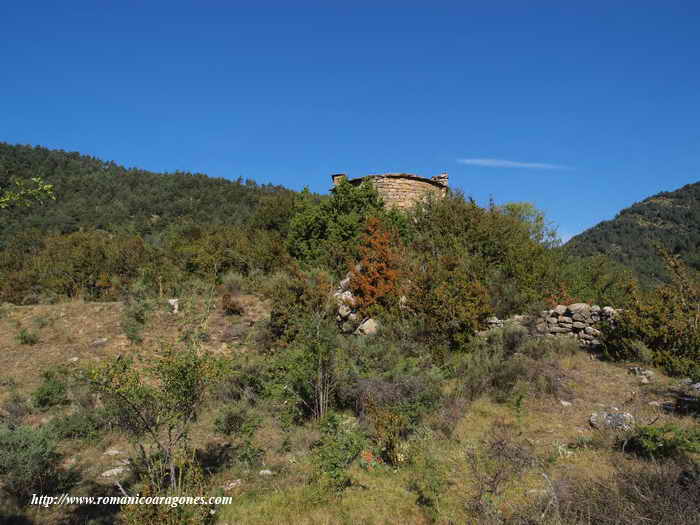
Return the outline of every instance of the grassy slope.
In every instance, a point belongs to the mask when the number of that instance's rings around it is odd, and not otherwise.
[[[466,522],[465,503],[474,481],[465,459],[466,449],[490,433],[492,425],[498,421],[514,424],[521,439],[531,442],[552,478],[559,474],[604,479],[622,455],[609,449],[576,451],[569,455],[560,453],[560,445],[595,435],[586,422],[592,412],[611,405],[632,412],[640,422],[673,420],[688,425],[691,419],[667,415],[647,403],[653,400],[664,400],[672,381],[660,374],[651,385],[640,385],[638,379],[628,374],[625,366],[592,360],[587,353],[582,352],[562,358],[564,397],[573,403],[566,407],[553,397],[527,398],[519,411],[512,405],[481,398],[459,414],[451,440],[437,435],[425,442],[446,473],[448,485],[440,505],[441,521]],[[401,469],[367,472],[354,465],[350,469],[355,482],[340,498],[323,499],[305,482],[310,471],[309,448],[318,435],[312,424],[285,433],[276,421],[268,418],[256,433],[255,444],[265,450],[264,467],[276,473],[268,478],[239,465],[213,475],[213,487],[224,487],[233,480],[241,480],[240,485],[225,492],[233,496],[235,503],[219,510],[219,523],[429,523],[428,519],[408,486],[419,473],[418,467],[409,463]],[[165,307],[151,315],[143,346],[130,345],[120,328],[121,303],[76,303],[6,308],[0,320],[0,403],[7,398],[12,380],[21,394],[29,395],[40,382],[41,371],[61,365],[76,366],[121,354],[148,359],[148,350],[161,341],[176,341],[182,326],[180,318],[165,311]],[[81,470],[85,483],[73,493],[93,494],[112,483],[99,474],[117,465],[124,455],[110,456],[103,453],[110,449],[128,452],[128,444],[117,434],[108,434],[97,442],[66,441],[62,447],[68,463]],[[211,340],[203,346],[208,352],[238,353],[242,359],[248,350],[245,345],[227,339],[225,329],[232,321],[215,310],[209,320]],[[532,471],[509,488],[502,509],[507,513],[547,485],[543,477]],[[225,441],[213,433],[212,424],[216,407],[209,407],[198,423],[193,435],[197,447],[225,445]],[[250,325],[266,316],[266,305],[250,295],[244,298],[247,312],[244,324]],[[30,509],[38,523],[56,522],[74,509],[62,508],[40,509]],[[39,334],[38,345],[20,345],[15,338],[21,325]],[[31,414],[25,422],[37,425],[56,414],[52,411]],[[104,346],[96,346],[91,343],[102,336],[109,339]]]

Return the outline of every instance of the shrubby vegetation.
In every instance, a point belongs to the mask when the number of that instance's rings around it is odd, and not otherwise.
[[[557,455],[544,456],[520,435],[527,401],[558,406],[570,393],[562,363],[579,351],[574,339],[532,337],[526,328],[510,324],[477,337],[488,317],[532,313],[557,304],[584,301],[625,308],[617,322],[606,328],[605,351],[610,358],[646,360],[675,373],[697,376],[700,291],[694,276],[676,257],[666,256],[675,281],[652,291],[637,286],[630,271],[599,254],[579,258],[561,246],[543,214],[525,202],[482,207],[458,192],[420,204],[408,213],[385,209],[372,185],[340,183],[328,197],[186,174],[158,175],[64,152],[0,145],[0,183],[37,174],[54,186],[57,199],[22,215],[10,209],[0,227],[0,302],[27,304],[73,300],[122,302],[120,328],[130,342],[127,353],[77,373],[47,372],[29,399],[13,396],[4,404],[0,443],[22,448],[25,466],[0,452],[3,490],[18,497],[62,484],[58,441],[98,442],[109,431],[129,439],[129,476],[119,491],[144,495],[202,495],[249,483],[251,500],[274,485],[275,494],[296,490],[302,506],[339,501],[352,489],[364,490],[361,475],[386,475],[412,496],[426,521],[458,522],[466,516],[482,523],[598,523],[608,507],[614,514],[609,522],[632,523],[624,511],[640,519],[660,514],[642,507],[643,501],[688,503],[695,490],[677,481],[682,472],[692,472],[698,432],[674,427],[647,425],[600,448],[632,459],[636,455],[662,461],[649,472],[616,471],[608,481],[611,491],[598,490],[575,478],[555,485],[546,474]],[[124,523],[206,523],[217,519],[210,506],[168,508],[128,505],[119,512]],[[360,321],[368,315],[379,321],[379,333],[367,338],[349,337],[339,331],[334,290],[347,275]],[[495,423],[477,442],[458,442],[455,429],[479,399],[513,415],[514,423]],[[150,323],[163,313],[169,297],[179,297],[177,344],[157,344],[146,334]],[[203,345],[211,340],[209,318],[216,309],[228,329],[246,332],[239,345],[225,338],[220,357],[205,353]],[[526,475],[547,481],[543,497],[531,497],[515,511],[506,501]],[[470,472],[471,484],[462,493],[458,516],[447,514],[452,469]],[[249,292],[269,300],[270,317],[244,326]],[[59,415],[34,429],[23,425],[28,413],[52,411]],[[446,443],[464,448],[458,459],[440,454]],[[18,341],[30,348],[36,341],[18,325]],[[217,436],[204,447],[193,436]],[[580,502],[587,490],[592,490],[590,505]],[[616,499],[620,493],[630,500],[629,508]],[[673,524],[678,514],[665,505]],[[224,470],[237,479],[217,478]]]
[[[632,299],[616,324],[606,329],[605,348],[608,355],[616,359],[642,360],[662,366],[671,374],[689,376],[700,382],[700,277],[685,266],[679,257],[670,254],[662,249],[661,254],[665,261],[672,278],[672,283],[650,290],[643,290],[635,286],[632,291]]]

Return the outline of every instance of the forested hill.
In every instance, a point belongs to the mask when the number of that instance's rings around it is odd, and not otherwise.
[[[700,181],[671,192],[663,192],[648,198],[621,211],[613,220],[604,221],[592,228],[572,238],[566,245],[573,254],[585,256],[603,253],[637,271],[642,279],[649,282],[667,281],[668,277],[661,259],[657,254],[655,243],[662,243],[671,253],[680,255],[691,267],[700,270]]]
[[[39,176],[54,186],[56,199],[43,205],[4,211],[0,227],[0,243],[19,231],[38,228],[44,232],[66,233],[82,230],[128,231],[142,235],[162,231],[175,219],[191,221],[198,224],[239,224],[247,220],[260,202],[270,195],[288,194],[291,199],[292,192],[280,186],[258,185],[252,181],[235,181],[181,172],[160,174],[138,169],[128,169],[111,162],[106,162],[90,156],[39,147],[12,145],[0,142],[0,189],[8,187],[13,179],[26,179]]]

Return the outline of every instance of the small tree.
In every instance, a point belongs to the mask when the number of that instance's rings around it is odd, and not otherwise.
[[[155,365],[141,372],[137,370],[131,359],[120,357],[101,367],[89,371],[89,380],[109,411],[115,416],[117,425],[132,439],[137,457],[136,464],[151,486],[177,491],[181,489],[181,478],[178,474],[178,464],[187,456],[190,425],[197,419],[198,411],[209,383],[210,370],[205,359],[193,347],[182,350],[167,349]]]

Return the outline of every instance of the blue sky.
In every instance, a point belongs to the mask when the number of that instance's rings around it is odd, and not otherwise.
[[[583,7],[562,7],[562,2],[474,2],[418,4],[265,2],[5,2],[0,10],[0,141],[61,148],[156,171],[195,171],[228,178],[243,178],[324,192],[330,187],[330,173],[345,172],[352,175],[403,170],[429,176],[447,170],[452,184],[485,205],[491,197],[497,202],[532,201],[557,224],[563,237],[580,232],[644,197],[700,180],[700,5],[696,2],[577,2]]]

